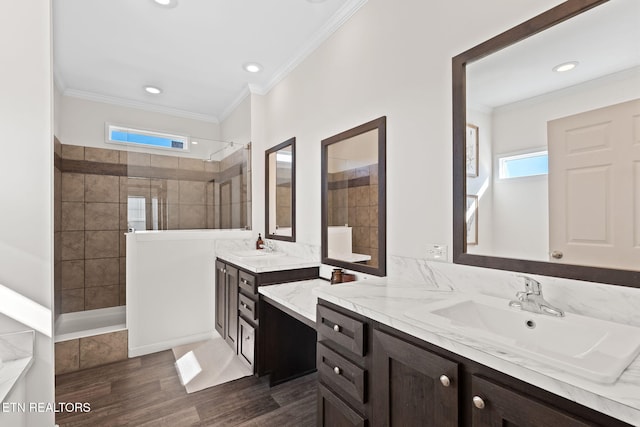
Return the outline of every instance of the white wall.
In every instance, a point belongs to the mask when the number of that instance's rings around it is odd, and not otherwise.
[[[478,195],[478,210],[477,214],[478,228],[478,244],[474,246],[470,245],[467,247],[467,251],[474,254],[481,253],[492,253],[494,220],[493,209],[493,164],[492,129],[491,114],[485,111],[473,110],[467,109],[467,122],[478,127],[478,136],[479,142],[478,147],[479,168],[477,177],[467,177],[467,194],[474,195]]]
[[[220,140],[220,126],[216,123],[178,117],[165,114],[67,96],[62,96],[59,103],[60,112],[57,112],[60,118],[59,131],[56,135],[63,144],[87,146],[101,148],[143,152],[152,152],[147,149],[121,145],[105,144],[105,122],[138,129],[163,132],[189,136],[198,140]],[[207,158],[212,151],[206,143],[192,146],[190,153],[181,153],[173,151],[155,150],[154,153],[188,157]],[[216,147],[220,144],[209,144]]]
[[[0,82],[0,132],[2,136],[2,154],[0,158],[0,198],[2,205],[0,234],[0,283],[50,309],[53,298],[53,144],[51,48],[51,4],[49,0],[35,0],[27,2],[9,1],[0,3],[0,67],[2,71]],[[16,398],[23,393],[28,402],[54,402],[53,342],[50,337],[36,333],[35,361],[18,392],[10,397]],[[12,425],[53,426],[54,413],[27,413],[11,416]],[[27,329],[0,314],[0,334]]]
[[[407,1],[400,8],[396,3],[383,0],[370,0],[354,16],[264,97],[264,138],[254,138],[254,164],[264,163],[264,149],[295,135],[297,139],[297,241],[304,243],[320,245],[320,140],[383,115],[387,116],[387,166],[388,254],[424,257],[428,243],[452,244],[451,164],[452,160],[451,101],[451,57],[557,4],[559,0],[505,2],[497,0],[441,2]],[[262,191],[255,191],[254,218],[264,218],[264,202],[258,201]],[[264,189],[264,179],[260,173],[254,175],[255,188]]]
[[[127,234],[127,318],[129,357],[165,350],[179,345],[209,339],[215,334],[215,306],[214,293],[216,242],[222,239],[251,239],[251,233],[247,231],[217,230],[173,230],[158,232],[137,232]]]
[[[249,93],[220,125],[221,138],[226,141],[232,141],[244,144],[251,142],[251,97]]]

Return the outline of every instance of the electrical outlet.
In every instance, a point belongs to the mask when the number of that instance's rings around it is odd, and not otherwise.
[[[447,245],[433,244],[428,244],[426,254],[426,260],[438,261],[447,262]]]

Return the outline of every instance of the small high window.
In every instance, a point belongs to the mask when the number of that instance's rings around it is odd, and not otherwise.
[[[123,144],[168,150],[189,151],[189,138],[185,136],[169,134],[158,132],[135,129],[106,124],[107,132],[106,143]]]
[[[548,152],[546,151],[540,151],[516,155],[498,157],[499,179],[508,179],[544,175],[548,175]]]

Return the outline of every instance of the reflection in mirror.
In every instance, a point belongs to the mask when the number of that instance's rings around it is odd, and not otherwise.
[[[385,185],[384,181],[385,147],[385,117],[371,122],[322,141],[323,147],[322,160],[323,232],[322,243],[323,263],[378,275],[385,275]]]
[[[640,3],[635,0],[567,2],[454,58],[454,262],[633,286],[640,283],[640,167],[640,51],[637,44],[640,39]]]
[[[265,152],[266,190],[265,198],[266,208],[266,238],[290,241],[295,241],[295,137],[294,137],[270,149]]]

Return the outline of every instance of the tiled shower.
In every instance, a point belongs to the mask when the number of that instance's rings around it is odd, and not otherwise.
[[[353,233],[353,252],[370,255],[371,259],[368,263],[377,266],[378,218],[378,164],[328,174],[328,184],[329,226],[341,226],[348,225],[352,227]]]
[[[250,180],[249,147],[242,147],[219,161],[210,161],[201,159],[63,144],[56,137],[54,161],[54,236],[55,314],[60,315],[126,305],[126,232],[131,229],[139,230],[155,230],[245,228],[250,222],[251,203],[248,188]],[[127,358],[127,331],[109,333],[56,342],[56,373],[62,373]]]

